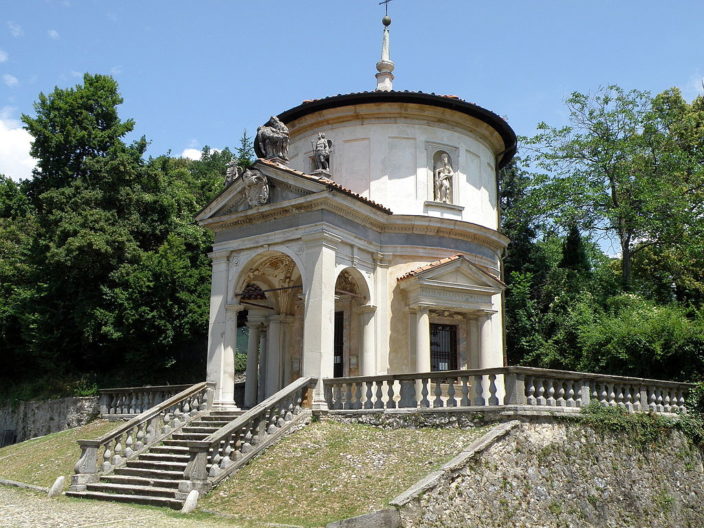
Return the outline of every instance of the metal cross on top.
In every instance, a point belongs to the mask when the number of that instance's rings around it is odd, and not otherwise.
[[[384,0],[380,2],[379,1],[379,5],[384,5],[385,7],[385,15],[388,16],[388,4],[393,0]]]

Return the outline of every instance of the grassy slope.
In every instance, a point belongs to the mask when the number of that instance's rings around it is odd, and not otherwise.
[[[332,521],[381,509],[393,498],[425,475],[450,459],[486,429],[408,429],[388,430],[362,425],[351,425],[325,421],[315,423],[283,440],[226,481],[200,501],[199,507],[232,515],[241,520],[266,520],[273,522],[320,526]]]
[[[118,423],[99,420],[84,426],[33,439],[0,449],[0,478],[12,480],[42,486],[50,486],[58,476],[65,475],[68,481],[73,473],[73,468],[80,455],[80,449],[76,443],[76,439],[89,439],[96,438],[117,427]]]

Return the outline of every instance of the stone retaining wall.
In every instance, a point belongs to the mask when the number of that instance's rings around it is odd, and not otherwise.
[[[14,441],[17,442],[82,425],[97,417],[99,412],[97,397],[72,397],[53,400],[19,402],[16,406],[5,404],[0,407],[0,434],[6,431],[15,431]],[[7,444],[12,434],[4,434],[0,440],[5,439]]]
[[[403,527],[539,527],[673,527],[704,526],[704,455],[678,432],[664,433],[660,443],[642,448],[625,434],[600,434],[583,425],[543,420],[525,421],[504,437],[451,471],[445,472],[435,485],[399,508]]]

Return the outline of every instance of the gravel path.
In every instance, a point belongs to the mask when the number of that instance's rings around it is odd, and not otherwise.
[[[5,487],[0,487],[0,527],[5,528],[86,528],[92,527],[127,528],[143,527],[148,528],[196,528],[219,527],[244,528],[243,525],[222,518],[205,518],[201,514],[196,518],[190,518],[171,511],[99,501],[72,499],[64,497],[51,499],[39,493],[27,490]]]

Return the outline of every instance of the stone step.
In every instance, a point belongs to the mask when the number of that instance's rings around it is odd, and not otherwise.
[[[172,446],[166,445],[160,446],[154,446],[149,449],[148,453],[154,453],[177,454],[188,454],[189,450],[187,446],[176,445]]]
[[[202,426],[204,427],[198,426],[189,425],[184,427],[180,430],[180,435],[185,433],[189,434],[194,433],[206,433],[208,436],[219,429],[219,427]]]
[[[176,471],[158,470],[136,467],[121,467],[114,470],[113,474],[121,476],[132,476],[150,479],[160,479],[183,480],[184,476],[182,471]]]
[[[173,498],[158,497],[135,495],[97,492],[88,491],[78,492],[68,491],[65,495],[80,498],[86,498],[98,500],[102,500],[122,502],[129,502],[148,505],[164,507],[165,506],[174,509],[181,509],[183,502]]]
[[[127,462],[126,467],[129,468],[135,468],[148,469],[162,471],[180,471],[182,472],[186,469],[187,461],[180,462],[166,461],[154,461],[137,459],[139,460],[131,460]]]
[[[159,488],[169,488],[173,490],[177,490],[180,482],[180,480],[176,480],[153,478],[148,478],[135,476],[110,474],[101,477],[100,482],[125,485],[130,486],[155,486]]]
[[[137,495],[153,497],[175,498],[176,489],[172,488],[165,488],[150,485],[144,486],[129,485],[113,483],[99,483],[86,484],[87,491],[128,495]]]
[[[191,433],[174,433],[171,437],[175,440],[201,440],[206,438],[211,434],[209,433],[189,432]]]
[[[138,459],[139,461],[160,462],[185,462],[187,463],[190,459],[188,452],[160,452],[154,453],[150,450],[149,452],[139,455]]]

